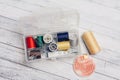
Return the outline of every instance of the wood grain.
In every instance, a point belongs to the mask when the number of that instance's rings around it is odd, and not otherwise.
[[[83,32],[87,30],[91,30],[95,32],[95,36],[97,40],[102,48],[102,51],[98,54],[91,57],[93,57],[96,64],[96,69],[94,74],[87,79],[90,80],[120,80],[119,76],[120,74],[120,45],[119,41],[120,39],[120,27],[119,29],[120,23],[120,11],[119,4],[120,6],[119,0],[112,0],[108,1],[102,0],[73,0],[75,1],[69,0],[70,1],[64,0],[59,0],[61,1],[53,0],[0,0],[0,50],[2,55],[0,55],[0,80],[58,80],[60,79],[65,80],[72,79],[70,80],[75,80],[82,79],[77,76],[74,73],[72,69],[72,63],[74,59],[74,58],[63,59],[59,59],[55,61],[53,60],[49,60],[32,63],[28,64],[24,62],[24,52],[22,38],[23,34],[20,27],[17,26],[18,20],[20,18],[24,16],[29,15],[35,11],[38,10],[44,9],[50,7],[71,8],[77,9],[80,13],[80,26],[79,28],[81,36]],[[82,43],[81,46],[83,46]]]

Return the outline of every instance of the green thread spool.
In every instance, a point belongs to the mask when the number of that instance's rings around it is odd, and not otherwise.
[[[44,44],[43,40],[43,36],[37,36],[36,41],[37,47],[38,47],[42,48]]]

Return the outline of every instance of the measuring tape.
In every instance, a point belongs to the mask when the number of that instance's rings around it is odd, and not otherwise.
[[[57,51],[58,47],[56,43],[52,42],[54,43],[50,43],[48,47],[50,49],[48,50],[52,52]]]

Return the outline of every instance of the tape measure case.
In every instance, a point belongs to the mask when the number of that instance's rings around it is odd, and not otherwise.
[[[22,28],[23,34],[24,34],[23,38],[25,53],[26,61],[33,61],[37,60],[46,59],[58,58],[74,56],[80,54],[80,49],[79,32],[79,13],[75,10],[70,10],[52,9],[46,9],[32,14],[31,14],[28,16],[26,16],[21,19],[20,20],[20,25]]]

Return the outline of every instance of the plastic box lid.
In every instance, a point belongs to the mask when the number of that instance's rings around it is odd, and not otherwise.
[[[25,16],[19,20],[19,26],[20,26],[22,31],[24,35],[30,35],[43,34],[47,32],[47,33],[50,32],[63,31],[74,30],[78,30],[79,26],[79,14],[76,10],[72,10],[56,9],[55,9],[48,8],[44,9],[40,11],[35,12],[28,16]]]

